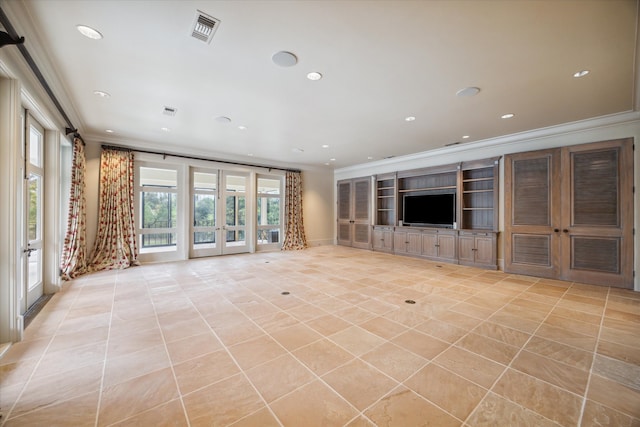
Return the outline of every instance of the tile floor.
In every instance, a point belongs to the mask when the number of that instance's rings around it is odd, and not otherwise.
[[[0,408],[3,426],[379,426],[640,426],[640,293],[615,289],[533,278],[327,245],[302,251],[239,255],[146,266],[85,276],[70,283],[48,303],[26,331],[25,341],[13,346],[0,361]]]

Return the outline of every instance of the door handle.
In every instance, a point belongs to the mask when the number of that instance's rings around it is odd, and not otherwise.
[[[36,251],[36,249],[30,248],[26,249],[25,250],[24,248],[23,253],[26,253],[29,258],[31,254],[34,251]]]

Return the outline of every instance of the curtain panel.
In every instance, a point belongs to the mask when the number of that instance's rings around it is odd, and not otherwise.
[[[62,280],[69,280],[82,274],[87,271],[86,252],[86,210],[85,187],[85,179],[86,161],[84,149],[84,144],[79,138],[75,138],[73,142],[73,153],[70,190],[68,210],[67,228],[65,238],[63,244],[63,250],[60,268]]]
[[[300,172],[286,172],[285,197],[285,230],[282,250],[297,250],[306,248],[307,246],[303,222],[302,197],[302,180]]]
[[[89,263],[89,271],[95,271],[106,269],[122,269],[139,264],[137,260],[138,255],[134,221],[134,157],[133,152],[106,148],[102,150],[101,158],[99,192],[100,192],[98,220],[98,230],[96,240]]]

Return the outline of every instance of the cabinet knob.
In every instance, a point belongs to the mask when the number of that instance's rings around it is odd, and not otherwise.
[[[555,227],[554,232],[556,232],[556,233],[560,231],[557,227],[556,229]]]
[[[563,233],[567,233],[570,231],[567,229],[563,229],[563,231],[562,229]]]

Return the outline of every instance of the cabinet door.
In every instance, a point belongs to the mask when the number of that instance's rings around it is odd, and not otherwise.
[[[456,236],[449,234],[438,234],[438,256],[442,258],[450,259],[452,260],[456,258]]]
[[[429,257],[438,257],[438,234],[426,232],[422,234],[422,254]]]
[[[495,251],[492,237],[475,236],[475,255],[475,262],[479,264],[496,265],[495,256]]]
[[[475,261],[474,254],[475,244],[474,240],[474,236],[470,235],[460,235],[458,238],[458,253],[459,261],[462,262],[472,263]]]
[[[407,238],[407,232],[403,231],[396,231],[393,236],[394,246],[394,252],[399,253],[407,253],[407,247],[408,243]]]
[[[352,183],[349,181],[342,181],[337,183],[338,201],[338,212],[337,239],[339,244],[351,246],[352,237],[351,229],[352,231],[351,220],[352,207],[351,202],[351,191]]]
[[[407,232],[407,253],[414,255],[422,255],[422,233],[418,232]]]
[[[522,153],[505,156],[505,271],[511,273],[526,274],[543,277],[558,277],[560,268],[560,149],[553,149],[527,153]]]
[[[633,201],[632,178],[633,164],[632,141],[628,139],[563,148],[563,171],[567,171],[563,179],[562,252],[562,278],[566,280],[606,284],[612,286],[633,287]]]

